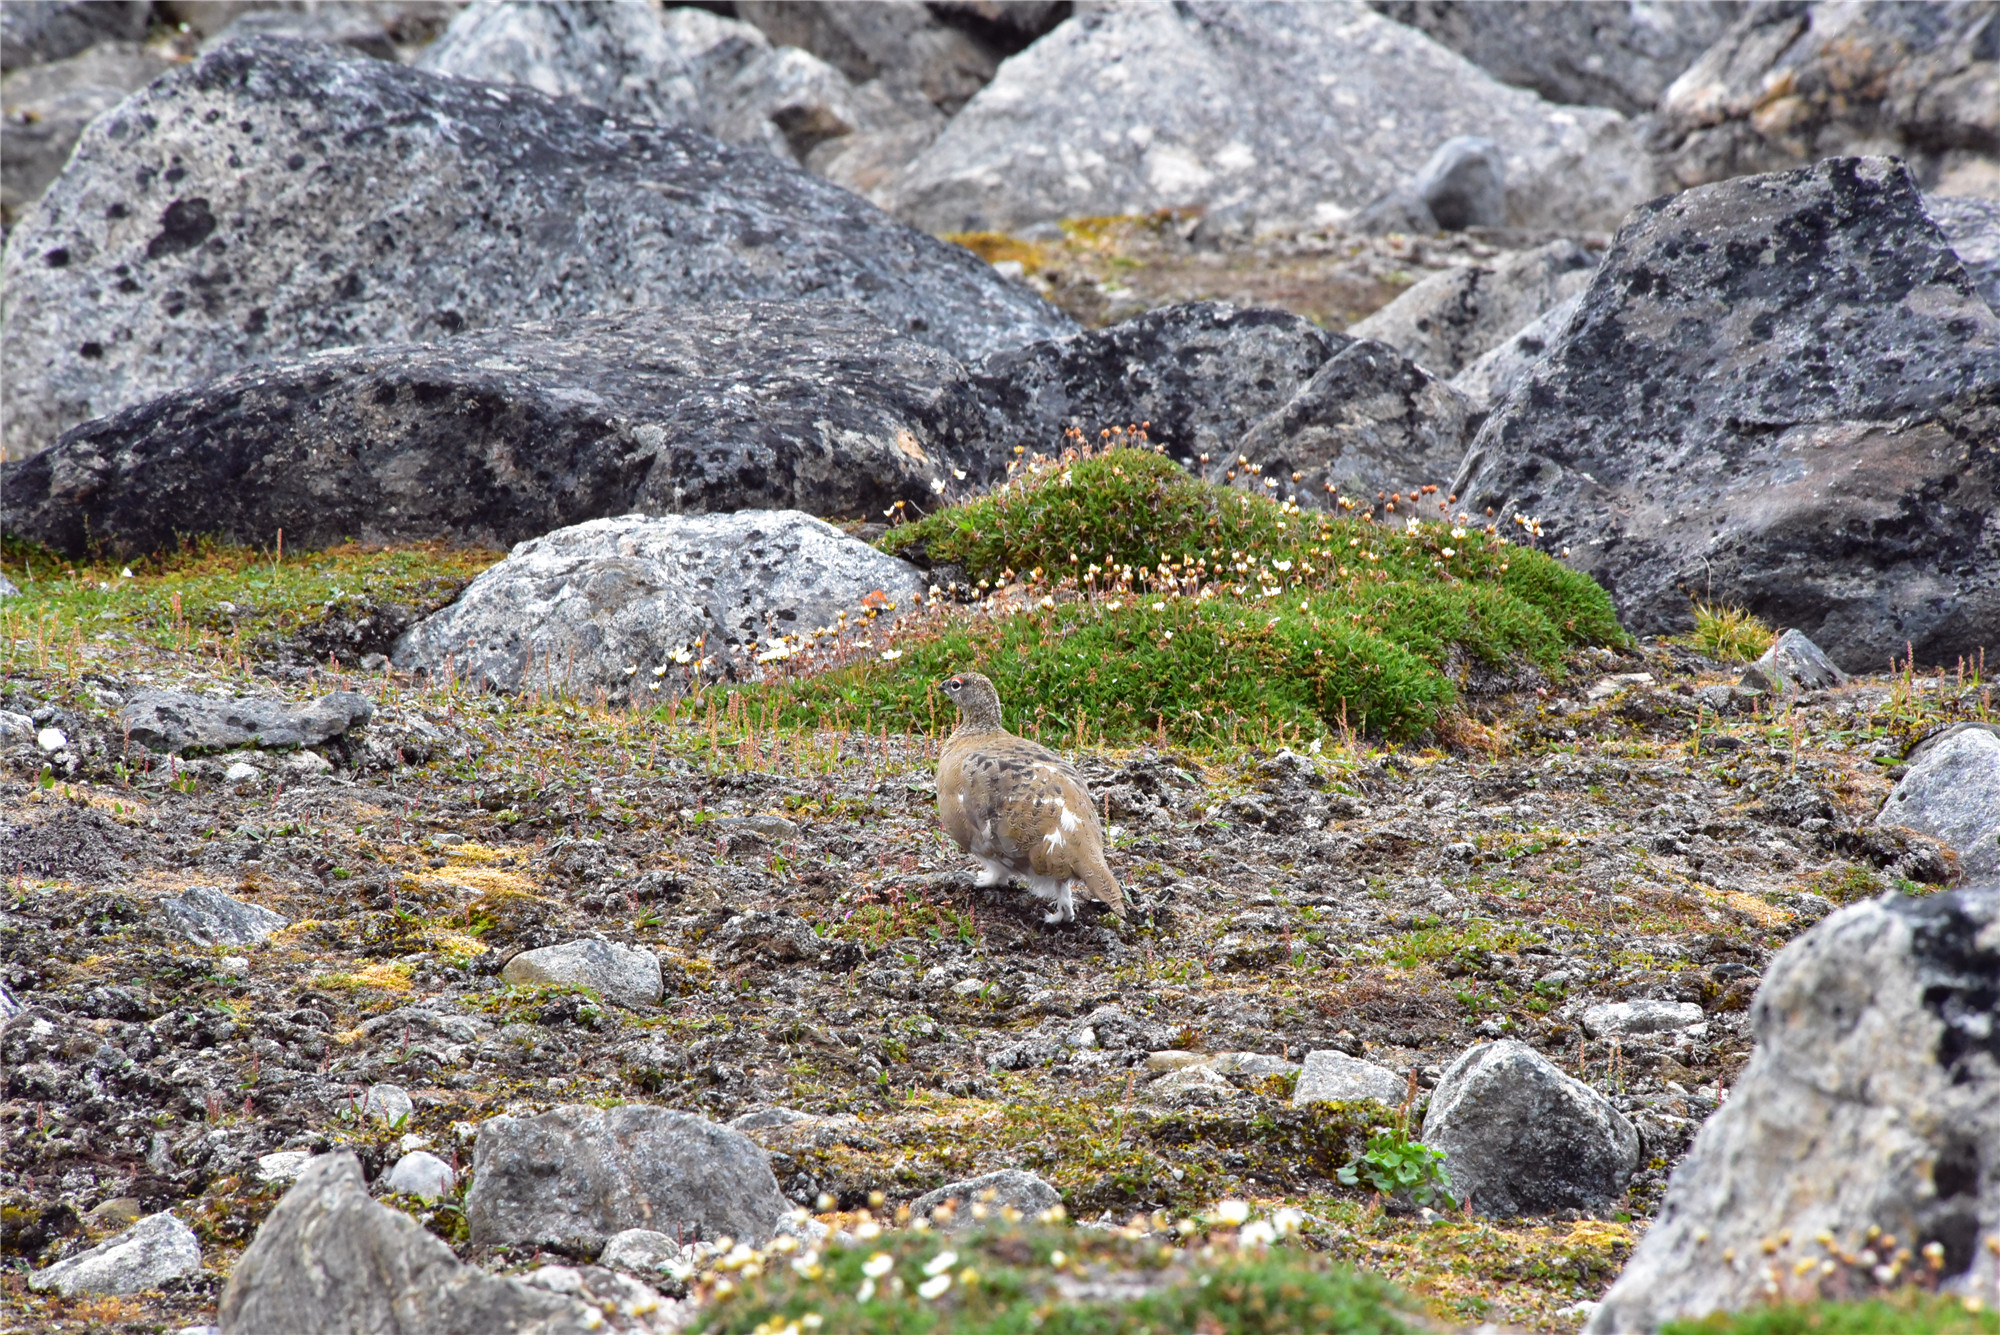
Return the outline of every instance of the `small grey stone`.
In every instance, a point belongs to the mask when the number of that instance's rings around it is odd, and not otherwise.
[[[1210,1090],[1230,1094],[1236,1093],[1236,1087],[1220,1073],[1205,1063],[1171,1071],[1152,1080],[1148,1086],[1149,1091],[1160,1094],[1197,1090]]]
[[[2000,313],[2000,199],[1965,196],[1926,195],[1924,202],[1926,211],[1942,232],[1989,306]]]
[[[1602,1038],[1614,1035],[1645,1035],[1705,1029],[1706,1015],[1699,1004],[1655,1000],[1640,1000],[1592,1005],[1584,1011],[1581,1020],[1584,1030],[1593,1037]]]
[[[822,1120],[819,1116],[780,1106],[773,1106],[746,1112],[730,1120],[727,1124],[730,1129],[747,1133],[803,1123],[810,1123]]]
[[[62,729],[50,726],[42,728],[35,733],[36,744],[42,751],[52,753],[63,751],[68,745],[68,737]]]
[[[401,1155],[387,1175],[387,1184],[390,1191],[436,1200],[450,1195],[456,1185],[456,1176],[449,1164],[429,1152],[418,1150]]]
[[[193,886],[178,895],[160,900],[160,909],[169,926],[197,946],[252,946],[264,941],[274,932],[289,925],[288,919],[268,909],[234,899],[211,887]]]
[[[639,1227],[688,1229],[705,1241],[726,1235],[755,1246],[769,1240],[779,1218],[791,1207],[779,1192],[764,1151],[744,1134],[684,1113],[635,1105],[603,1109],[567,1104],[531,1117],[495,1117],[481,1125],[475,1148],[472,1185],[464,1203],[473,1241],[478,1244],[541,1243],[595,1255],[612,1234]]]
[[[65,1297],[87,1294],[123,1295],[153,1289],[169,1280],[197,1273],[201,1266],[200,1244],[192,1230],[170,1213],[164,1212],[145,1217],[128,1229],[87,1250],[30,1275],[27,1287],[36,1292],[54,1291]]]
[[[1213,1055],[1205,1065],[1222,1075],[1237,1075],[1255,1079],[1300,1073],[1303,1069],[1300,1063],[1263,1054],[1244,1052],[1224,1052]]]
[[[233,785],[254,785],[262,782],[263,775],[256,767],[245,761],[238,761],[233,763],[225,770],[223,778],[226,783]]]
[[[151,750],[178,754],[227,750],[247,746],[282,749],[319,745],[367,724],[375,714],[372,702],[359,693],[341,691],[301,704],[270,697],[215,698],[176,690],[135,694],[120,711],[116,721],[126,736]]]
[[[363,1118],[378,1121],[393,1127],[407,1124],[415,1109],[414,1102],[406,1091],[394,1084],[378,1083],[368,1088],[358,1102],[358,1112]]]
[[[272,1184],[287,1183],[296,1180],[306,1165],[314,1156],[310,1151],[279,1151],[260,1156],[256,1161],[255,1174],[259,1181]]]
[[[1500,1217],[1548,1213],[1562,1209],[1603,1210],[1622,1195],[1639,1159],[1640,1140],[1631,1122],[1598,1092],[1562,1072],[1532,1048],[1516,1040],[1501,1040],[1472,1046],[1445,1070],[1432,1092],[1423,1128],[1422,1141],[1445,1154],[1452,1195],[1486,1214]]]
[[[1444,230],[1502,226],[1508,221],[1505,158],[1499,145],[1481,136],[1457,136],[1441,143],[1414,179],[1413,191]]]
[[[569,985],[592,989],[606,1000],[629,1007],[658,1003],[664,987],[658,958],[651,952],[594,940],[579,940],[525,952],[510,959],[500,974],[504,981],[519,985],[544,984]]]
[[[649,1275],[658,1275],[670,1267],[686,1265],[690,1251],[669,1235],[643,1228],[631,1228],[616,1233],[607,1238],[597,1263],[603,1267],[627,1270]]]
[[[279,1331],[436,1332],[440,1335],[483,1335],[487,1332],[532,1332],[536,1335],[581,1335],[606,1328],[598,1308],[462,1264],[445,1243],[429,1234],[415,1218],[370,1199],[356,1157],[344,1151],[313,1159],[262,1226],[233,1270],[218,1307],[221,1335],[268,1335]]]
[[[910,1206],[913,1218],[931,1219],[936,1208],[949,1200],[956,1200],[957,1205],[948,1228],[955,1231],[976,1224],[975,1209],[979,1206],[994,1215],[1009,1207],[1031,1219],[1061,1203],[1060,1193],[1040,1177],[1022,1170],[1006,1169],[947,1184],[917,1198]]]
[[[1977,726],[1953,732],[1926,745],[1891,793],[1876,821],[1877,825],[1905,827],[1937,839],[1957,852],[1961,869],[1974,879],[2000,873],[2000,735]]]
[[[1407,1086],[1405,1078],[1378,1064],[1355,1058],[1337,1050],[1318,1050],[1307,1053],[1292,1099],[1292,1106],[1301,1107],[1313,1102],[1375,1099],[1388,1105],[1399,1105],[1405,1097]]]
[[[32,743],[36,738],[37,730],[32,718],[28,715],[0,709],[0,744]]]
[[[1766,652],[1744,670],[1739,683],[1744,686],[1773,693],[1794,689],[1815,690],[1831,688],[1845,682],[1846,674],[1833,664],[1811,639],[1796,629],[1787,629]]]

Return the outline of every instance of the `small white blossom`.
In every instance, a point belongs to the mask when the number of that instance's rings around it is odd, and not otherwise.
[[[917,1292],[922,1299],[933,1300],[942,1295],[951,1286],[952,1278],[947,1274],[939,1274],[925,1281],[918,1286]]]
[[[867,1261],[862,1268],[865,1275],[871,1278],[878,1278],[890,1271],[893,1266],[893,1259],[887,1254],[878,1252]]]

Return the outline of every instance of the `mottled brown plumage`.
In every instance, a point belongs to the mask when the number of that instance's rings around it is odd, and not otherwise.
[[[976,884],[990,887],[1018,878],[1036,895],[1056,904],[1045,920],[1051,923],[1073,919],[1076,892],[1103,903],[1119,918],[1125,917],[1124,897],[1104,858],[1102,830],[1087,788],[1077,770],[1050,749],[1010,733],[1003,727],[997,691],[984,675],[964,671],[944,681],[943,688],[960,710],[960,721],[941,754],[938,773],[940,815],[947,834],[982,865]]]

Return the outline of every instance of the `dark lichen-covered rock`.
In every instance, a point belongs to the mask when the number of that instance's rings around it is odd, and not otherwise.
[[[1447,481],[1464,454],[1470,405],[1462,394],[1385,344],[1361,338],[1340,350],[1280,409],[1257,423],[1209,468],[1209,480],[1304,505],[1331,507],[1338,495],[1361,496],[1372,507],[1376,493]]]
[[[965,251],[900,225],[836,186],[688,129],[629,123],[581,103],[433,75],[334,48],[263,38],[227,44],[164,77],[91,126],[64,172],[9,239],[4,274],[7,302],[0,338],[12,389],[4,446],[15,457],[44,448],[64,429],[214,375],[322,349],[419,341],[502,324],[739,299],[823,299],[846,303],[925,343],[968,358],[1072,330],[1066,318]]]
[[[1270,309],[1238,309],[1222,303],[1199,302],[1152,311],[1108,328],[1040,342],[987,359],[977,379],[993,415],[995,436],[1032,449],[1051,450],[1060,445],[1063,432],[1074,427],[1095,442],[1101,431],[1147,424],[1150,438],[1181,460],[1228,449],[1254,422],[1285,405],[1347,340],[1295,315]]]
[[[1979,192],[2000,165],[2000,41],[1995,34],[2000,15],[1990,0],[1951,4],[1912,4],[1889,0],[1811,4],[1790,0],[1752,6],[1664,92],[1648,139],[1669,178],[1684,187],[1749,173],[1778,171],[1844,153],[1893,153],[1904,159],[1926,187],[1953,193]]]
[[[163,549],[190,532],[261,544],[280,528],[302,549],[357,537],[383,541],[445,537],[505,545],[610,514],[798,508],[814,514],[878,514],[898,499],[923,502],[990,476],[983,421],[965,370],[949,356],[858,314],[821,303],[740,303],[489,330],[434,344],[344,351],[214,380],[71,430],[53,449],[9,469],[4,492],[8,529],[70,553],[93,541],[130,555]]]
[[[1911,645],[1922,662],[2000,648],[2000,324],[1928,217],[1910,175],[1891,159],[1850,159],[1700,188],[1645,206],[1621,232],[1558,343],[1482,426],[1454,489],[1477,511],[1490,507],[1511,534],[1516,514],[1541,519],[1548,545],[1571,548],[1575,562],[1608,588],[1629,628],[1651,634],[1690,626],[1690,593],[1744,605],[1774,624],[1801,629],[1848,669],[1875,667]]]

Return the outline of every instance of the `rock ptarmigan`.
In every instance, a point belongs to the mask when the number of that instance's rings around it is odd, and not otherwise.
[[[1076,894],[1101,902],[1121,920],[1125,915],[1124,895],[1105,861],[1102,830],[1088,790],[1078,772],[1058,754],[1039,744],[1011,734],[1003,727],[999,697],[991,681],[977,672],[961,672],[941,683],[961,716],[942,753],[938,770],[939,807],[944,830],[982,865],[975,883],[993,887],[1018,878],[1035,896],[1055,902],[1045,921],[1052,923],[1074,919]]]

